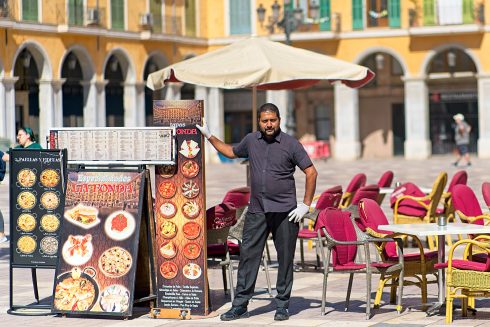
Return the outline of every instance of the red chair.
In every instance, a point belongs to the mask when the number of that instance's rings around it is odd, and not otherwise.
[[[488,225],[490,222],[490,215],[483,213],[478,200],[475,194],[471,188],[466,185],[456,185],[453,189],[452,196],[453,200],[453,205],[456,213],[460,219],[464,223],[469,223],[483,225]],[[474,237],[474,235],[469,235],[470,239]]]
[[[364,199],[369,199],[377,201],[379,194],[379,186],[375,184],[371,184],[366,186],[361,187],[355,194],[353,199],[351,205],[344,210],[351,212],[351,216],[355,221],[358,227],[364,232],[366,228],[361,219],[360,219],[358,207],[359,202]]]
[[[389,279],[393,280],[398,279],[399,283],[399,292],[397,310],[401,312],[401,305],[403,282],[403,257],[399,257],[399,262],[395,263],[373,263],[370,261],[369,246],[369,242],[373,241],[384,242],[390,241],[392,239],[378,239],[358,238],[358,234],[348,212],[333,208],[326,208],[319,214],[317,225],[317,235],[320,246],[324,270],[321,313],[325,315],[325,307],[328,277],[332,273],[350,273],[345,308],[346,312],[348,309],[354,274],[358,273],[362,273],[366,274],[366,319],[370,319],[371,301],[371,277],[372,273],[377,273],[381,274],[383,280]],[[355,262],[358,246],[362,246],[364,249],[366,261],[362,263]],[[326,250],[324,248],[322,239],[326,239]],[[378,288],[378,293],[383,290]]]
[[[488,207],[490,208],[490,183],[488,182],[484,182],[482,185],[482,194],[485,202]]]
[[[351,203],[354,196],[358,189],[366,184],[366,175],[363,173],[358,173],[352,178],[347,187],[342,197],[339,207],[342,208],[347,208]]]
[[[394,173],[390,170],[389,170],[385,172],[384,172],[378,181],[377,184],[380,188],[387,188],[391,186],[394,177]],[[386,194],[383,193],[382,195],[381,192],[378,196],[377,201],[380,206]]]
[[[442,194],[441,199],[444,205],[443,215],[447,217],[448,221],[452,222],[455,220],[454,213],[454,208],[452,204],[452,194],[453,190],[456,185],[466,185],[468,178],[467,171],[462,170],[455,173],[452,178],[449,184],[447,191]]]
[[[305,267],[304,254],[304,240],[310,241],[317,240],[317,234],[314,229],[314,225],[316,224],[317,218],[321,210],[328,208],[336,208],[339,206],[340,200],[342,196],[342,187],[338,185],[328,189],[321,194],[318,199],[316,203],[314,211],[305,215],[305,219],[306,218],[310,219],[312,223],[307,227],[301,229],[298,234],[298,238],[300,242],[300,246],[301,266],[304,270]],[[320,265],[320,258],[317,251],[317,267],[321,266]],[[318,244],[316,244],[316,248],[318,251]]]
[[[236,210],[237,216],[237,220],[240,218],[246,208],[248,207],[250,199],[250,187],[242,187],[238,188],[235,188],[228,191],[223,198],[222,203],[231,204]]]
[[[415,278],[415,281],[411,280],[403,282],[406,285],[415,285],[421,289],[422,297],[422,303],[427,303],[427,284],[437,283],[437,279],[430,281],[427,280],[427,275],[434,274],[438,274],[434,266],[437,261],[437,251],[425,252],[421,242],[416,236],[411,236],[416,243],[419,251],[414,253],[403,254],[404,262],[404,278],[411,277]],[[378,228],[379,225],[388,225],[389,223],[387,218],[383,211],[376,201],[369,199],[363,199],[359,204],[359,212],[361,219],[366,227],[366,231],[370,236],[378,238],[406,238],[410,231],[405,234],[387,232]],[[376,247],[383,262],[388,263],[394,263],[398,262],[400,256],[397,250],[394,242],[376,244]],[[390,295],[390,301],[394,302],[397,289],[392,286]],[[377,294],[375,305],[379,303],[380,299]]]

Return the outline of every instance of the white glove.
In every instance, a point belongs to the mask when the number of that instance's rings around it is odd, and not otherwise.
[[[196,128],[201,132],[206,139],[209,139],[212,135],[206,123],[203,120],[203,126],[196,124]]]
[[[309,210],[309,206],[308,206],[302,202],[300,203],[299,203],[297,207],[288,214],[289,220],[291,222],[298,223]]]

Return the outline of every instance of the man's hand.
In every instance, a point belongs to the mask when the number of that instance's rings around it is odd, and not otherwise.
[[[212,135],[206,123],[203,120],[203,126],[196,124],[196,128],[201,132],[206,139],[209,139]]]
[[[298,223],[309,210],[309,206],[308,206],[302,202],[298,204],[297,208],[296,208],[289,213],[288,218],[289,216],[289,221],[296,223]]]

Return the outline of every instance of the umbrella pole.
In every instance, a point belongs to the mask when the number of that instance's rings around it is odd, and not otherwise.
[[[256,86],[253,86],[252,89],[252,130],[253,132],[257,131],[257,90]]]

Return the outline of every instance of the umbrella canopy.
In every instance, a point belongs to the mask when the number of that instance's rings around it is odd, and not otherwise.
[[[311,86],[322,80],[341,81],[348,86],[355,88],[363,86],[374,77],[374,73],[366,67],[354,64],[317,53],[261,38],[248,38],[224,47],[187,60],[176,63],[153,73],[148,76],[147,86],[153,90],[163,88],[167,82],[183,82],[208,87],[214,87],[228,89],[235,89],[252,87],[261,90],[276,90],[293,89]]]

